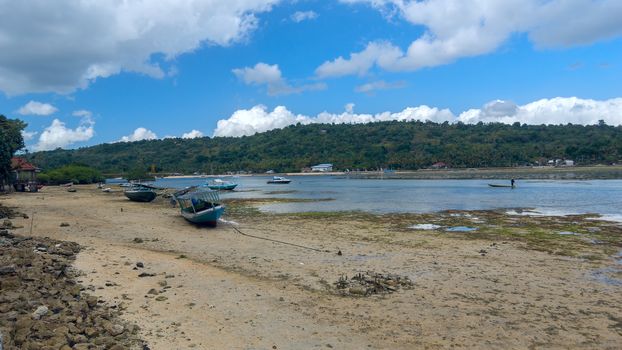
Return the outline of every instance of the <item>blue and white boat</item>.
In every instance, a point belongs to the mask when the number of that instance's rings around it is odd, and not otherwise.
[[[208,224],[216,226],[218,220],[224,212],[225,206],[220,203],[220,199],[217,191],[194,187],[177,192],[172,197],[179,203],[181,211],[181,215],[187,220],[193,223],[200,224]]]
[[[234,188],[238,186],[238,184],[230,181],[224,181],[221,179],[215,179],[213,180],[208,182],[206,185],[209,189],[214,190],[231,190],[236,189]]]
[[[288,184],[292,181],[291,180],[284,177],[276,176],[274,176],[274,177],[266,182],[269,184]]]

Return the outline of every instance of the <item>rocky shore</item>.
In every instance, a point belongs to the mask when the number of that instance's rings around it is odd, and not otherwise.
[[[121,320],[119,316],[121,312],[120,307],[110,308],[96,297],[84,292],[85,288],[77,282],[78,274],[72,269],[71,265],[80,249],[79,244],[44,238],[26,237],[13,234],[9,229],[0,230],[0,349],[10,350],[15,349],[59,350],[82,349],[149,349],[137,337],[139,328]],[[11,226],[10,220],[4,219],[3,227]],[[2,215],[12,214],[3,207]]]

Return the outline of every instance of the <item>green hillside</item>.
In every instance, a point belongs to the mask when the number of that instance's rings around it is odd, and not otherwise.
[[[330,125],[326,124],[298,125],[245,137],[225,137],[189,139],[172,139],[106,144],[72,150],[58,150],[33,153],[28,157],[41,168],[50,169],[73,163],[86,164],[106,173],[123,173],[136,168],[150,169],[153,164],[159,172],[190,172],[220,173],[231,171],[243,171],[261,172],[271,169],[278,171],[297,171],[316,163],[333,163],[336,170],[385,168],[402,169],[414,169],[425,168],[436,162],[444,162],[455,168],[474,167],[494,167],[524,165],[555,158],[575,160],[579,164],[609,163],[622,160],[622,127],[607,126],[603,123],[591,126],[569,125],[548,126],[491,124],[476,125],[422,122],[397,122],[393,121],[350,125]]]

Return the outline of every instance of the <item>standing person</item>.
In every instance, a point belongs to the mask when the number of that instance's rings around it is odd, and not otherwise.
[[[514,188],[515,186],[515,179],[512,178],[511,181],[511,187]]]

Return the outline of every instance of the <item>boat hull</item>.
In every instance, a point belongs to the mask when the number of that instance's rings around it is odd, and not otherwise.
[[[488,184],[488,186],[498,188],[513,188],[516,186],[508,185],[492,184]]]
[[[153,201],[156,197],[157,195],[155,192],[151,191],[125,191],[124,193],[126,197],[132,201],[141,202],[149,202]]]
[[[210,224],[215,226],[218,220],[224,212],[225,207],[222,205],[214,207],[195,213],[182,211],[182,216],[188,221],[197,224]]]
[[[270,184],[288,184],[292,181],[290,180],[268,180],[267,183]]]
[[[208,188],[212,190],[231,190],[235,189],[236,186],[237,188],[237,184],[231,184],[229,185],[207,185]]]

